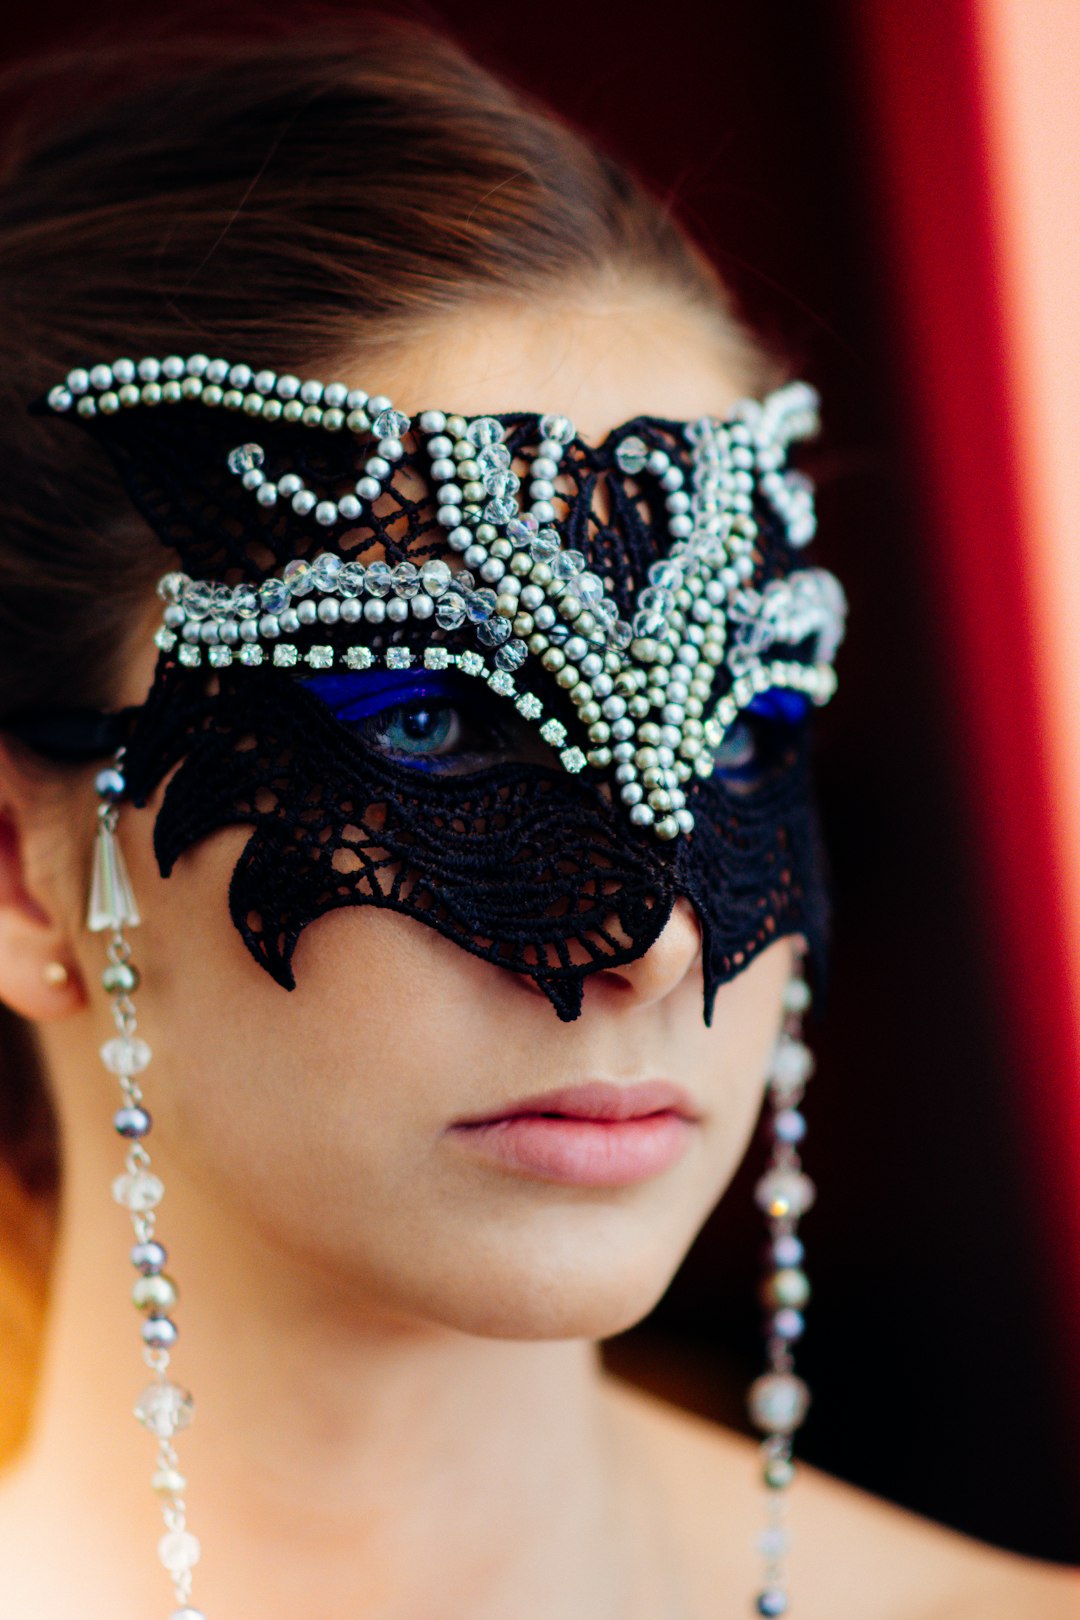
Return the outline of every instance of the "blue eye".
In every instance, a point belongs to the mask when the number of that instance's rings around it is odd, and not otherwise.
[[[773,688],[756,697],[730,726],[714,756],[714,777],[721,778],[730,791],[744,794],[754,791],[781,762],[788,751],[796,728],[809,711],[809,700],[804,694],[787,689]]]
[[[504,699],[495,698],[479,681],[452,672],[375,670],[347,674],[318,676],[301,683],[326,703],[338,720],[355,732],[366,747],[388,759],[429,773],[464,774],[509,758],[552,762],[553,754]]]

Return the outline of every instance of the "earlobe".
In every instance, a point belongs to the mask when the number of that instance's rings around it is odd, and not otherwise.
[[[86,993],[80,976],[70,959],[69,943],[64,934],[26,885],[19,829],[10,811],[0,810],[0,999],[21,1017],[38,1022],[64,1017],[86,1005]]]

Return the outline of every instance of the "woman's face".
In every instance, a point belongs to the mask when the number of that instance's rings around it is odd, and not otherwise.
[[[654,1305],[744,1153],[758,1110],[796,943],[780,939],[719,990],[712,1027],[703,1024],[699,927],[688,901],[681,899],[661,937],[637,962],[586,978],[581,1017],[563,1023],[531,979],[483,963],[417,920],[363,906],[340,909],[306,927],[295,952],[296,989],[287,993],[251,959],[227,913],[227,885],[249,829],[222,829],[183,855],[167,881],[159,876],[150,841],[161,792],[146,809],[123,808],[120,830],[143,920],[130,938],[143,981],[136,998],[141,1031],[156,1054],[144,1082],[155,1125],[151,1148],[167,1187],[186,1186],[211,1224],[235,1233],[247,1228],[282,1264],[291,1259],[383,1317],[505,1337],[601,1337],[624,1329]],[[592,440],[640,412],[680,419],[723,413],[746,388],[736,355],[700,316],[655,295],[625,295],[537,310],[494,308],[454,317],[381,363],[340,353],[312,370],[367,382],[411,413],[432,405],[469,414],[517,409],[566,412]],[[600,1081],[622,1088],[659,1080],[680,1088],[689,1117],[630,1127],[533,1125],[477,1131],[458,1122],[504,1112],[539,1094]],[[72,946],[92,999],[82,1023],[90,1066],[110,1024],[100,980],[102,939],[81,932]],[[87,870],[94,809],[86,791],[63,815],[77,846],[73,869]],[[140,702],[150,684],[155,650],[142,634],[117,702]],[[650,1133],[672,1147],[651,1165],[629,1163]],[[520,1138],[544,1164],[503,1158],[500,1149]],[[111,1135],[108,1104],[99,1093],[101,1133]]]

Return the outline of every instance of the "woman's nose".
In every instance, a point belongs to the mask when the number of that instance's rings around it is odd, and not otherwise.
[[[586,977],[584,984],[585,1001],[600,995],[618,995],[628,1004],[646,1005],[660,1000],[674,989],[699,965],[701,946],[701,931],[696,912],[688,899],[680,896],[676,901],[669,919],[654,943],[639,957],[631,961]]]

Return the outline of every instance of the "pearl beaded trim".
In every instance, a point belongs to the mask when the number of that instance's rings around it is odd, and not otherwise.
[[[821,705],[836,689],[832,661],[843,634],[845,603],[840,584],[822,568],[800,569],[755,589],[755,490],[766,498],[783,522],[791,547],[803,547],[815,533],[809,481],[784,466],[792,444],[817,431],[817,395],[804,383],[793,383],[760,401],[741,401],[725,423],[706,417],[683,426],[693,462],[690,479],[665,450],[627,434],[613,452],[622,473],[660,486],[670,537],[668,552],[650,566],[628,622],[581,552],[564,544],[557,526],[558,479],[576,428],[566,416],[542,416],[536,453],[528,464],[528,507],[499,420],[426,410],[414,422],[385,396],[196,355],[78,367],[46,397],[52,411],[87,416],[193,401],[246,416],[357,436],[366,456],[352,492],[324,499],[294,471],[268,478],[265,451],[254,439],[238,443],[227,455],[228,469],[268,512],[283,502],[325,531],[346,532],[384,492],[409,432],[427,451],[438,522],[461,565],[349,561],[331,551],[291,562],[256,588],[168,574],[158,586],[167,607],[155,643],[184,667],[305,663],[312,669],[367,667],[377,656],[368,646],[297,646],[292,639],[314,625],[343,623],[391,629],[410,620],[433,621],[433,632],[473,626],[495,669],[479,654],[446,654],[446,663],[485,678],[495,692],[520,699],[514,677],[533,655],[553,675],[577,711],[583,734],[559,755],[566,769],[611,769],[631,822],[669,840],[694,827],[685,789],[694,775],[711,775],[715,752],[741,710],[771,686],[794,687]],[[812,662],[766,655],[813,640]],[[390,646],[379,657],[391,668],[408,667],[409,649]],[[721,671],[732,683],[705,718]],[[536,722],[566,731],[539,708]]]

